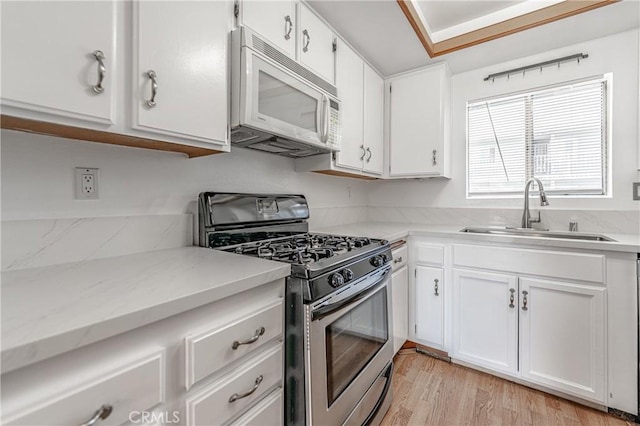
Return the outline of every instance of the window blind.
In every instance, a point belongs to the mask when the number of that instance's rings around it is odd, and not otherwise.
[[[467,103],[468,144],[467,157],[468,196],[522,194],[525,182],[532,177],[538,178],[543,182],[546,192],[553,194],[576,194],[605,195],[607,187],[607,106],[606,78],[597,79],[488,100]]]

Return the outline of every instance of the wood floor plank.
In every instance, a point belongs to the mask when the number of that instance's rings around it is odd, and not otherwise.
[[[404,351],[395,357],[393,383],[394,398],[391,407],[382,421],[382,426],[405,426],[432,425],[436,426],[485,425],[497,426],[526,425],[546,426],[559,425],[629,426],[633,424],[610,415],[494,376],[414,352]]]

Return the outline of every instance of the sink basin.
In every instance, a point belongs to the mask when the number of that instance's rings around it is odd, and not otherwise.
[[[562,232],[520,228],[500,227],[468,227],[461,230],[460,232],[484,234],[521,236],[530,237],[536,237],[562,239],[590,241],[607,241],[611,242],[615,240],[600,234],[593,234],[574,232]]]

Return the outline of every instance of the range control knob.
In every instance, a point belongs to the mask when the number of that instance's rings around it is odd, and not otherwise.
[[[344,284],[345,280],[343,276],[339,273],[335,273],[329,276],[329,283],[331,286],[335,288],[339,287]]]
[[[375,267],[379,267],[383,265],[383,260],[381,256],[373,256],[375,257],[371,258],[370,263]]]
[[[389,258],[387,254],[382,254],[381,257],[384,265],[385,264],[389,261]]]
[[[344,279],[344,282],[348,282],[352,280],[354,278],[354,274],[352,270],[348,269],[345,269],[341,271],[341,273]]]

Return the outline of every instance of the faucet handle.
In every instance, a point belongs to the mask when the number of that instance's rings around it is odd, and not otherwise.
[[[530,223],[540,223],[541,221],[541,214],[539,210],[537,212],[537,217],[530,217],[529,220]]]

